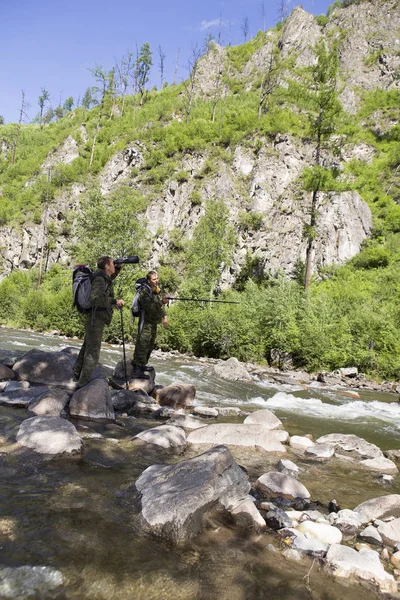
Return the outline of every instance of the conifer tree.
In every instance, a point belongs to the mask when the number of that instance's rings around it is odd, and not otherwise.
[[[143,102],[146,85],[149,80],[149,75],[152,64],[152,54],[150,45],[147,41],[146,43],[142,45],[138,54],[135,67],[135,77],[137,84],[138,90],[140,94],[140,106],[142,106]]]
[[[313,145],[314,153],[313,164],[311,168],[305,170],[303,176],[303,185],[306,192],[311,193],[311,203],[308,222],[304,229],[307,240],[304,289],[309,287],[313,263],[314,248],[319,211],[319,201],[321,192],[326,192],[332,190],[335,173],[330,169],[324,167],[322,153],[325,148],[331,149],[332,144],[331,139],[336,130],[341,113],[343,109],[338,97],[338,72],[339,66],[338,47],[335,41],[330,49],[322,38],[314,47],[316,60],[315,64],[303,70],[300,84],[297,88],[299,102],[303,104],[303,109],[307,117],[309,128],[309,138]]]
[[[45,88],[41,88],[41,92],[42,92],[38,99],[38,103],[40,108],[40,115],[39,120],[41,128],[43,128],[43,113],[45,104],[49,101],[50,97],[49,93]]]

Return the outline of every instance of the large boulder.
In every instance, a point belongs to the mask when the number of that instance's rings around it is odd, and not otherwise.
[[[55,388],[46,391],[35,397],[33,401],[29,405],[28,409],[30,413],[37,415],[60,416],[69,399],[69,395],[62,389]]]
[[[209,370],[209,374],[233,381],[252,381],[252,377],[242,363],[239,362],[237,358],[232,357],[225,361],[212,366]]]
[[[16,375],[14,371],[9,367],[5,365],[0,363],[0,381],[11,380],[16,378]]]
[[[378,528],[378,531],[384,543],[392,547],[399,547],[400,543],[400,518],[393,519],[394,520],[380,524]]]
[[[155,398],[160,406],[166,406],[174,408],[187,408],[192,407],[196,392],[195,386],[193,385],[177,382],[160,389],[155,390]]]
[[[11,406],[27,408],[31,403],[33,401],[42,394],[48,392],[48,388],[44,386],[31,387],[27,389],[12,389],[12,391],[8,392],[7,387],[6,390],[0,394],[0,404],[2,404]]]
[[[391,494],[371,499],[364,502],[355,507],[353,511],[360,514],[363,523],[367,523],[370,521],[377,519],[382,519],[391,516],[400,517],[400,494]]]
[[[72,417],[77,417],[95,420],[115,420],[115,414],[111,399],[111,393],[106,379],[95,379],[85,386],[77,390],[73,395],[69,405],[69,410]]]
[[[228,448],[221,445],[193,458],[171,466],[153,465],[146,469],[136,481],[135,486],[139,494],[140,509],[139,522],[141,530],[173,542],[179,542],[194,536],[200,531],[205,513],[218,503],[228,509],[232,509],[245,499],[250,489],[250,485],[244,472],[235,462]]]
[[[75,362],[75,356],[65,351],[57,352],[46,352],[34,349],[28,352],[19,359],[13,366],[13,370],[18,379],[35,383],[72,388],[74,384],[73,379],[73,369]]]
[[[59,417],[49,416],[36,416],[23,421],[16,436],[16,440],[23,446],[31,449],[40,454],[46,455],[57,456],[61,455],[75,457],[79,457],[83,451],[83,443],[78,433],[72,423]]]
[[[372,459],[380,457],[383,457],[383,452],[375,445],[368,442],[364,439],[352,434],[333,433],[322,436],[315,441],[320,444],[325,444],[334,445],[337,455],[340,451],[344,454],[348,453],[360,459]]]
[[[358,582],[370,586],[375,589],[378,588],[381,593],[393,594],[397,594],[397,583],[392,575],[386,572],[380,561],[378,553],[372,550],[362,549],[358,552],[352,548],[338,544],[332,544],[327,552],[325,568],[330,574],[346,583]]]
[[[219,423],[206,426],[190,432],[187,439],[188,443],[195,444],[215,445],[224,444],[228,446],[252,447],[256,450],[262,449],[268,452],[281,452],[285,454],[286,450],[282,443],[287,440],[288,436],[287,432],[281,431],[272,431],[262,425],[248,424]]]

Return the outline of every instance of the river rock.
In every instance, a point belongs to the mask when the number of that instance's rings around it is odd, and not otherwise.
[[[9,367],[3,364],[0,364],[0,381],[11,380],[16,378],[16,375],[14,371]]]
[[[244,416],[248,414],[243,411],[237,407],[233,407],[229,406],[227,407],[223,407],[217,406],[218,416],[227,417],[229,417]]]
[[[146,430],[139,433],[133,439],[137,439],[161,447],[165,449],[182,448],[186,445],[186,436],[182,428],[169,425],[161,425]]]
[[[139,494],[140,509],[139,524],[141,530],[173,542],[178,542],[193,537],[201,530],[204,515],[211,507],[220,504],[229,509],[238,505],[247,495],[250,489],[250,485],[244,472],[234,460],[228,448],[219,446],[200,455],[173,465],[153,465],[146,469],[135,482],[135,487]]]
[[[113,406],[114,410],[123,411],[132,408],[136,402],[144,401],[143,394],[127,389],[121,390],[111,390],[111,402]],[[146,394],[149,399],[150,403],[153,403],[153,399]]]
[[[314,445],[307,447],[305,451],[306,456],[318,459],[326,459],[331,458],[334,454],[335,450],[333,445],[325,444],[314,444]]]
[[[359,465],[369,469],[379,471],[382,473],[397,473],[398,469],[394,462],[391,460],[382,456],[376,458],[364,460],[360,461]]]
[[[190,415],[178,414],[180,415],[176,415],[169,419],[168,425],[173,425],[178,427],[182,427],[183,429],[192,430],[200,428],[205,426],[204,422]]]
[[[75,360],[74,356],[64,351],[56,352],[46,352],[34,349],[28,352],[19,359],[13,366],[13,370],[19,380],[23,380],[35,383],[72,388],[74,383],[72,378]]]
[[[271,431],[267,429],[262,425],[246,424],[218,423],[206,426],[191,432],[188,436],[187,441],[192,444],[206,444],[216,446],[220,444],[231,446],[251,447],[255,449],[262,449],[268,452],[287,452],[281,442],[286,440],[288,436],[287,432],[281,431]]]
[[[281,497],[290,500],[294,500],[297,498],[306,499],[310,498],[310,494],[303,484],[302,484],[294,478],[285,474],[277,472],[270,472],[259,477],[254,486],[261,491],[267,498],[274,498]]]
[[[335,527],[328,524],[318,523],[310,520],[306,520],[297,525],[297,530],[304,535],[309,534],[315,538],[327,544],[340,544],[342,540],[342,534],[339,529]]]
[[[400,518],[397,518],[388,522],[384,523],[378,527],[378,531],[381,536],[384,543],[392,547],[400,546]]]
[[[103,420],[115,420],[115,414],[111,399],[111,393],[106,379],[95,379],[85,386],[77,390],[73,395],[69,405],[70,413],[72,417],[79,417],[94,420],[98,419]]]
[[[157,389],[155,398],[160,406],[168,406],[172,408],[189,408],[193,406],[194,399],[196,394],[196,390],[194,385],[187,384],[176,382],[161,389]]]
[[[0,404],[18,407],[22,407],[27,408],[31,403],[35,399],[42,394],[47,392],[50,390],[46,387],[42,386],[38,386],[36,387],[31,387],[28,389],[23,389],[15,390],[7,393],[7,390],[0,394]]]
[[[396,494],[392,494],[390,495],[382,496],[366,501],[355,507],[354,511],[360,514],[363,523],[367,523],[370,521],[377,519],[381,519],[389,516],[400,517],[400,495]]]
[[[364,542],[368,543],[369,544],[382,545],[383,541],[381,536],[377,528],[371,525],[369,525],[369,526],[359,533],[358,537]]]
[[[304,535],[297,535],[294,539],[292,544],[292,548],[300,551],[309,555],[319,557],[317,556],[325,555],[327,551],[329,546],[324,542],[314,537],[308,537]]]
[[[340,433],[336,434],[331,434],[325,435],[315,440],[318,443],[333,445],[337,451],[341,451],[354,454],[358,458],[367,459],[371,459],[379,457],[383,457],[382,451],[375,445],[368,442],[364,439],[352,434],[342,434]]]
[[[265,517],[266,522],[270,528],[274,530],[278,530],[287,527],[292,527],[292,520],[286,512],[279,508],[275,508],[268,511]]]
[[[193,410],[193,414],[204,417],[215,418],[219,416],[219,414],[218,409],[212,407],[200,406],[196,406]]]
[[[393,576],[385,571],[376,552],[362,549],[358,552],[352,548],[337,544],[332,544],[327,552],[325,570],[331,575],[348,583],[355,582],[360,582],[364,584],[368,584],[373,588],[378,587],[381,593],[395,594],[397,591],[397,584]]]
[[[37,415],[60,416],[69,399],[69,395],[63,389],[54,388],[43,393],[38,396],[30,403],[28,408],[29,412]]]
[[[295,463],[288,459],[282,459],[278,462],[277,469],[278,471],[282,473],[287,474],[291,476],[296,478],[298,477],[300,473],[300,469]]]
[[[26,390],[30,388],[30,385],[28,381],[14,381],[1,382],[5,385],[2,391],[6,391],[8,393],[15,391]]]
[[[390,559],[391,564],[398,569],[400,566],[400,551],[397,551],[393,553]]]
[[[243,527],[257,530],[266,528],[266,522],[256,507],[251,497],[247,497],[238,504],[238,505],[231,509],[231,514],[236,525]]]
[[[61,572],[53,568],[45,566],[31,566],[9,567],[0,567],[0,597],[5,599],[22,600],[33,598],[47,598],[51,591],[63,585],[63,578]]]
[[[40,454],[56,456],[65,455],[69,455],[73,457],[80,456],[83,451],[83,443],[73,424],[66,420],[55,416],[37,416],[25,420],[22,423],[17,434],[16,439],[22,446],[30,448]]]
[[[294,435],[290,437],[289,443],[290,447],[294,448],[295,449],[304,450],[314,445],[313,441],[306,437]]]
[[[251,376],[243,365],[243,364],[238,361],[238,359],[232,357],[225,361],[212,366],[209,371],[209,375],[215,375],[224,379],[232,381],[253,381]]]
[[[258,424],[262,425],[271,430],[277,429],[283,426],[282,422],[277,418],[273,412],[267,409],[260,410],[256,410],[245,418],[244,424]]]

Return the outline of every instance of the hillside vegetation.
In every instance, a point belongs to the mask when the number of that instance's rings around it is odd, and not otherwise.
[[[121,95],[110,72],[101,71],[104,84],[97,96],[97,105],[66,110],[50,121],[27,125],[9,124],[0,126],[0,139],[3,149],[0,160],[0,227],[12,231],[37,225],[46,238],[35,269],[15,269],[0,282],[0,317],[2,324],[45,331],[56,330],[70,336],[83,334],[83,322],[71,304],[71,262],[95,262],[96,256],[139,254],[142,266],[136,270],[126,266],[116,282],[117,291],[130,303],[136,278],[152,266],[152,239],[148,227],[148,208],[173,181],[179,185],[190,181],[190,203],[197,220],[191,235],[179,229],[168,232],[168,243],[159,255],[159,273],[166,291],[185,297],[226,299],[240,304],[204,304],[176,302],[169,308],[170,328],[159,332],[158,344],[163,348],[222,358],[234,356],[243,361],[292,361],[295,367],[316,370],[355,366],[374,377],[400,379],[400,157],[399,90],[395,89],[357,90],[358,102],[356,114],[344,111],[339,99],[345,85],[339,66],[341,31],[313,47],[318,66],[296,63],[297,54],[281,55],[283,24],[259,34],[244,45],[226,48],[222,58],[220,47],[211,43],[186,82],[161,89]],[[205,195],[204,190],[224,165],[232,165],[236,146],[250,149],[256,156],[279,134],[286,134],[311,149],[312,160],[296,183],[295,195],[313,197],[302,236],[311,251],[315,243],[321,199],[325,202],[330,193],[357,190],[373,214],[373,230],[359,253],[345,265],[314,268],[307,285],[307,254],[290,275],[267,272],[256,255],[248,253],[232,286],[223,286],[222,273],[230,267],[239,232],[254,234],[262,227],[262,215],[243,206],[233,227],[230,217],[232,208],[227,198]],[[100,190],[99,177],[116,152],[124,151],[134,142],[142,151],[142,162],[106,194]],[[45,169],[44,163],[70,136],[77,142],[79,155],[68,164],[60,162]],[[369,147],[371,158],[340,161],[341,147]],[[49,264],[52,248],[61,243],[70,260],[65,263]],[[334,8],[353,9],[357,2],[336,2],[327,17],[319,17],[319,25],[323,30]],[[107,333],[108,341],[120,340],[120,322],[116,315]],[[267,52],[263,69],[251,67],[253,58],[263,49]],[[78,205],[67,201],[74,185],[83,188]],[[187,164],[201,156],[202,167],[191,172]],[[128,307],[124,312],[126,333],[132,333]],[[199,85],[202,75],[213,83],[207,91]],[[367,60],[379,61],[379,54]]]

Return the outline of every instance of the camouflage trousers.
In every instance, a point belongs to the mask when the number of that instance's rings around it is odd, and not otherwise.
[[[139,323],[132,364],[144,367],[147,365],[152,351],[153,351],[155,343],[157,330],[157,324],[153,324],[144,322],[141,326],[140,320]]]
[[[98,366],[103,332],[105,324],[103,319],[100,319],[95,316],[92,323],[91,313],[86,316],[85,329],[85,337],[74,367],[74,376],[78,381],[77,386],[81,387],[88,384],[96,367]]]

